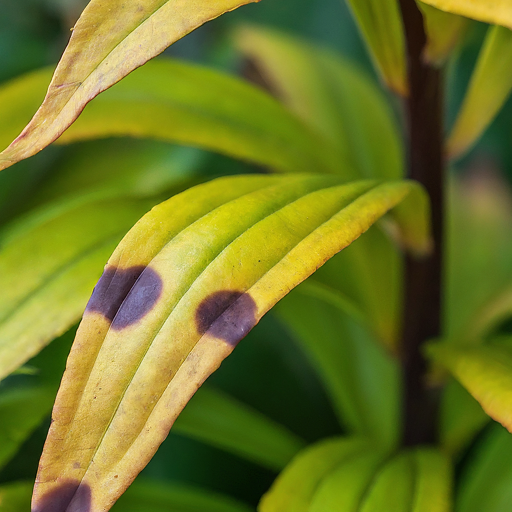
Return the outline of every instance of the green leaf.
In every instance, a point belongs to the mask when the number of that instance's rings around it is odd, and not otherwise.
[[[107,4],[101,0],[91,0],[75,26],[69,43],[55,72],[44,102],[34,117],[21,134],[0,156],[0,170],[37,153],[56,139],[72,124],[89,101],[155,56],[176,41],[206,22],[253,0],[197,0],[192,6],[186,0],[143,0],[136,2],[127,2],[123,0],[110,0]]]
[[[346,439],[339,438],[322,441],[309,447],[298,455],[278,477],[267,494],[263,496],[258,508],[259,512],[309,512],[312,501],[319,486],[324,480],[329,475],[340,465],[347,461],[350,463],[358,455],[367,453],[371,447],[368,443],[360,439]]]
[[[273,30],[248,25],[236,30],[235,41],[239,49],[255,63],[273,92],[301,118],[311,126],[320,132],[350,158],[359,177],[397,179],[403,176],[403,147],[397,124],[386,97],[361,70],[349,61],[323,48]]]
[[[24,512],[30,509],[30,504],[31,500],[30,497],[33,486],[33,482],[28,482],[20,481],[0,485],[0,508],[1,512]]]
[[[428,355],[447,368],[471,394],[480,404],[487,414],[510,430],[512,430],[512,412],[510,405],[512,398],[512,348],[502,343],[494,343],[478,346],[459,346],[452,344],[433,344],[428,347]]]
[[[500,25],[512,28],[512,7],[509,0],[421,0],[425,3],[447,12],[453,13],[487,23]]]
[[[337,292],[321,284],[309,280],[278,303],[275,310],[279,318],[283,320],[318,372],[328,392],[340,422],[353,433],[370,438],[379,446],[392,447],[398,440],[400,401],[399,381],[400,377],[398,365],[378,344],[367,328],[362,314],[353,312],[354,308]]]
[[[391,89],[402,95],[406,95],[408,91],[405,50],[405,40],[401,14],[398,0],[346,0],[351,8],[375,65],[384,80]]]
[[[457,512],[509,512],[512,499],[512,436],[505,429],[495,424],[486,434],[482,442],[478,444],[471,458],[471,464],[467,464],[463,469],[457,495]]]
[[[327,260],[358,237],[378,218],[403,199],[416,185],[409,182],[359,182],[343,186],[340,178],[309,175],[292,176],[243,176],[221,179],[188,190],[153,209],[127,235],[112,256],[87,308],[71,353],[54,411],[54,418],[41,462],[34,504],[40,508],[50,496],[62,495],[62,511],[91,491],[93,507],[107,510],[149,460],[167,434],[176,417],[200,385],[232,351],[236,344],[274,304]],[[76,492],[64,495],[63,482],[72,482]]]
[[[100,276],[104,263],[123,235],[143,213],[149,209],[151,203],[145,200],[115,199],[98,199],[83,198],[65,201],[39,209],[4,232],[0,240],[0,350],[0,380],[40,351],[47,343],[67,330],[78,321],[96,280]]]
[[[442,11],[424,3],[423,1],[417,1],[418,5],[423,13],[428,39],[428,43],[424,51],[424,56],[428,63],[438,66],[443,65],[464,34],[468,24],[468,19],[466,18]]]
[[[512,65],[512,30],[499,26],[488,28],[488,33],[481,51],[462,106],[448,140],[447,145],[448,154],[452,157],[459,157],[469,150],[482,134],[498,113],[509,96],[512,89],[512,78],[507,71]],[[510,9],[512,15],[512,5]]]
[[[306,126],[273,98],[259,88],[223,73],[193,65],[167,59],[158,59],[137,70],[89,104],[79,118],[59,139],[59,143],[68,143],[88,139],[116,136],[126,136],[151,138],[204,148],[263,165],[279,171],[345,173],[346,177],[356,178],[342,155],[335,150],[334,146]],[[39,97],[44,81],[41,76],[48,76],[48,70],[42,70],[18,80],[6,86],[0,93],[0,109],[8,119],[23,120],[34,104],[34,96]]]
[[[279,471],[288,463],[295,454],[305,446],[305,442],[279,424],[266,417],[252,408],[221,392],[207,387],[202,387],[187,405],[173,427],[173,432],[197,439],[213,446],[220,448],[270,469]]]
[[[382,468],[378,472],[371,483],[361,507],[352,509],[362,512],[381,512],[392,504],[394,512],[450,512],[452,508],[451,490],[452,470],[448,458],[439,451],[432,449],[420,448],[414,450],[403,452],[392,459]]]

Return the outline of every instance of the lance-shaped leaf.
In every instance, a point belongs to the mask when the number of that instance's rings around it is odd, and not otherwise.
[[[44,102],[31,121],[16,140],[0,156],[0,170],[36,153],[55,140],[78,116],[89,101],[132,71],[160,53],[170,45],[204,23],[240,6],[258,0],[197,0],[192,4],[186,0],[111,0],[106,3],[101,0],[91,0],[75,26],[69,43],[57,67]]]
[[[104,262],[128,229],[152,204],[146,200],[118,199],[107,198],[94,200],[86,197],[64,201],[41,208],[5,231],[0,239],[0,349],[0,380],[37,353],[53,339],[62,334],[78,321],[93,287],[101,272]]]
[[[222,179],[190,189],[153,209],[129,232],[111,258],[90,300],[76,338],[55,406],[52,425],[41,461],[33,503],[35,512],[72,510],[91,499],[91,511],[107,510],[149,460],[167,434],[179,412],[208,375],[212,373],[268,309],[333,255],[352,242],[380,216],[406,197],[418,185],[408,182],[359,182],[343,186],[336,177],[299,175],[295,176],[245,176]]]
[[[203,386],[189,403],[174,425],[173,432],[187,436],[217,447],[273,470],[280,470],[290,461],[293,456],[305,446],[305,442],[283,426],[241,402],[219,391]]]
[[[351,8],[375,65],[384,80],[391,89],[402,95],[406,95],[408,90],[406,68],[405,45],[404,29],[398,0],[346,0]]]
[[[430,63],[439,66],[444,63],[463,35],[468,24],[468,19],[464,17],[445,12],[426,4],[422,1],[418,1],[418,5],[423,13],[428,39],[428,43],[424,51],[424,57]]]
[[[115,136],[128,136],[158,139],[208,149],[263,165],[279,171],[294,172],[345,172],[345,177],[354,179],[358,177],[347,164],[347,159],[327,140],[304,124],[275,99],[257,87],[229,75],[205,68],[168,59],[158,59],[135,71],[87,106],[81,116],[59,139],[59,143],[68,143],[82,140]],[[43,69],[11,82],[0,91],[0,112],[9,122],[9,129],[0,134],[0,141],[8,135],[12,136],[23,127],[40,95],[45,80],[49,78],[49,71]]]
[[[256,64],[270,88],[290,109],[311,126],[320,132],[350,158],[360,178],[399,179],[403,174],[403,147],[397,124],[386,97],[372,81],[352,63],[326,49],[273,30],[251,26],[244,26],[237,30],[234,38],[238,48]]]
[[[466,152],[478,139],[495,117],[507,99],[512,89],[512,78],[508,72],[512,65],[512,33],[510,29],[499,26],[489,28],[466,94],[462,107],[447,143],[447,149],[450,156],[455,157],[459,156]]]
[[[421,0],[425,3],[447,12],[456,14],[477,20],[492,24],[500,25],[512,28],[512,7],[509,0]]]
[[[434,344],[428,347],[428,353],[431,357],[444,366],[452,373],[480,404],[487,414],[503,425],[512,432],[512,345],[501,342],[477,346],[459,346],[452,344]]]

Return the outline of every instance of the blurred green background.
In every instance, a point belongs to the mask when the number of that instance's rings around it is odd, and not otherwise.
[[[308,442],[339,433],[339,428],[323,390],[309,364],[274,317],[268,315],[208,382],[285,425]],[[263,0],[258,4],[249,5],[208,24],[169,48],[164,54],[235,72],[242,72],[243,64],[230,45],[230,29],[243,21],[276,27],[328,46],[355,61],[377,80],[348,8],[341,0]],[[86,2],[82,0],[0,0],[0,82],[4,82],[31,70],[57,62],[65,46],[73,25]],[[151,463],[143,472],[143,476],[163,481],[183,481],[228,493],[254,506],[276,476],[273,472],[172,432]],[[82,143],[66,147],[52,147],[27,162],[23,162],[0,174],[0,222],[5,222],[41,201],[41,188],[58,170],[62,163],[88,156],[150,149],[164,158],[170,150],[166,144],[117,140]],[[455,173],[486,169],[501,173],[512,180],[512,122],[512,102],[509,101],[483,138],[469,155],[455,165]],[[459,106],[486,30],[485,24],[472,23],[462,44],[452,57],[446,72],[447,127],[451,124]],[[49,417],[23,446],[20,452],[0,473],[0,483],[34,478],[49,422]],[[232,161],[225,157],[197,152],[200,172],[210,175],[250,171],[249,165]],[[57,381],[62,373],[72,337],[70,333],[50,345],[38,358],[51,362],[51,379]],[[3,382],[0,387],[20,386],[31,376],[15,375]],[[398,103],[394,101],[397,116],[402,117]]]

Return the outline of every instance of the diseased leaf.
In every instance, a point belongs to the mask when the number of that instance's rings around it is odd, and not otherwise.
[[[351,461],[358,455],[368,453],[372,446],[360,439],[339,438],[322,441],[309,447],[299,454],[277,478],[268,492],[263,496],[258,508],[259,512],[308,512],[317,489],[324,479],[345,461]]]
[[[463,469],[457,496],[457,512],[508,512],[512,501],[512,435],[499,425],[494,425],[489,430],[471,455],[471,464],[467,464]]]
[[[317,370],[325,386],[340,421],[350,432],[372,439],[376,445],[388,448],[395,446],[399,436],[400,396],[400,376],[397,362],[379,346],[365,325],[362,314],[353,312],[354,308],[337,292],[310,279],[291,293],[276,306],[275,311],[288,328]]]
[[[250,161],[279,171],[344,173],[347,178],[357,178],[341,153],[337,152],[333,145],[307,127],[273,98],[260,89],[229,75],[197,66],[168,59],[158,59],[135,71],[87,106],[80,117],[59,139],[59,143],[68,143],[88,139],[116,136],[126,136],[150,138],[199,147]],[[40,94],[42,85],[49,74],[46,69],[8,83],[0,93],[0,112],[14,122],[14,130],[20,129]],[[14,133],[12,128],[7,133]]]
[[[425,3],[447,12],[449,12],[477,20],[492,24],[500,25],[512,28],[512,7],[509,0],[421,0]]]
[[[402,95],[407,95],[408,87],[406,72],[405,40],[401,14],[398,0],[346,0],[351,8],[375,65],[386,83],[393,90]]]
[[[358,177],[392,179],[402,178],[403,172],[403,147],[397,124],[386,97],[356,65],[326,49],[270,29],[247,25],[237,30],[234,37],[237,47],[255,63],[273,92],[294,112],[338,147],[341,153],[347,155],[357,172]]]
[[[281,425],[241,402],[221,392],[208,387],[202,387],[187,405],[173,427],[173,432],[197,439],[213,446],[220,448],[270,469],[279,471],[288,463],[295,454],[305,446],[305,442]]]
[[[433,344],[428,347],[428,355],[447,368],[476,399],[489,416],[499,422],[512,432],[512,348],[502,343],[496,343],[477,346],[461,346],[446,344]]]
[[[152,205],[147,200],[79,198],[58,203],[38,210],[0,235],[0,349],[0,380],[41,350],[50,341],[63,333],[79,320],[84,307],[106,259],[129,228]]]
[[[424,52],[424,58],[433,65],[442,66],[464,34],[466,30],[469,19],[445,12],[426,4],[422,1],[417,1],[418,5],[423,13],[428,38],[428,42]]]
[[[500,110],[509,96],[512,89],[512,78],[507,71],[512,67],[512,33],[510,29],[499,26],[489,28],[475,68],[462,106],[447,143],[447,151],[452,158],[461,156],[476,142]],[[510,10],[512,15],[512,4]]]
[[[258,0],[196,0],[192,6],[187,0],[141,0],[137,1],[111,0],[107,3],[100,0],[91,0],[73,29],[71,39],[57,67],[44,102],[34,117],[21,134],[0,156],[0,170],[36,153],[58,138],[66,128],[72,124],[90,100],[120,80],[129,73],[160,53],[171,44],[206,22],[240,6]]]
[[[343,186],[341,178],[309,175],[292,176],[244,176],[222,179],[190,189],[155,208],[136,224],[114,252],[90,300],[76,338],[54,410],[54,418],[41,462],[33,504],[35,512],[43,511],[58,499],[58,512],[71,509],[90,495],[92,511],[108,509],[150,459],[187,401],[234,347],[273,305],[327,260],[366,230],[376,219],[403,199],[416,185],[409,182],[359,182]]]

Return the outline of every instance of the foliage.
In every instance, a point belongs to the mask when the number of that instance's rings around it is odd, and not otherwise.
[[[468,0],[348,0],[375,69],[390,91],[380,88],[360,66],[334,51],[274,29],[241,23],[230,32],[223,59],[254,83],[230,73],[164,57],[145,63],[197,27],[251,1],[91,0],[78,20],[55,73],[44,67],[16,77],[0,87],[0,140],[6,147],[0,157],[0,318],[0,512],[27,510],[32,488],[30,471],[15,469],[39,434],[47,429],[51,406],[55,403],[32,497],[33,512],[162,510],[235,512],[270,511],[507,511],[512,484],[510,435],[490,419],[511,430],[512,351],[506,323],[512,314],[511,257],[512,202],[497,178],[447,178],[444,308],[430,323],[443,319],[443,328],[433,336],[427,325],[417,348],[405,336],[410,312],[423,307],[423,297],[404,305],[411,282],[411,269],[429,263],[440,251],[438,235],[442,212],[426,179],[404,180],[414,166],[416,126],[399,122],[398,103],[414,107],[418,68],[439,80],[437,69],[448,66],[453,77],[471,19],[491,23],[445,150],[453,160],[471,149],[504,105],[512,88],[503,63],[509,58],[512,9],[506,1]],[[436,434],[407,445],[407,431],[417,418],[408,406],[410,354],[422,361],[412,374],[435,411],[426,416]],[[418,18],[426,32],[416,57],[410,29]],[[184,445],[200,454],[190,469],[178,460]],[[247,470],[254,487],[243,492],[234,483]],[[422,98],[423,117],[435,116],[435,103]],[[200,387],[247,334],[247,338],[204,387]],[[420,145],[437,137],[421,129]],[[244,394],[244,378],[255,381]],[[219,451],[201,452],[206,444]],[[171,469],[179,476],[169,483]]]

